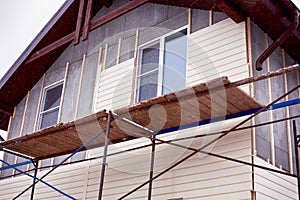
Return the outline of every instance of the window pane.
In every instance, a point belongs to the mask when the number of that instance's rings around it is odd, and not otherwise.
[[[55,109],[51,111],[41,114],[41,118],[40,121],[41,119],[40,129],[47,127],[48,127],[57,123],[58,114],[59,108],[58,108],[56,109]]]
[[[186,84],[186,65],[187,43],[187,38],[185,34],[181,32],[179,33],[171,36],[167,38],[166,38],[164,55],[164,59],[163,82],[163,94],[170,93],[168,92],[175,91],[185,88]]]
[[[152,98],[157,96],[157,91],[158,75],[158,71],[154,71],[154,72],[143,76],[139,78],[139,82],[140,84],[138,90],[139,90],[138,93],[139,95],[137,101],[141,101]]]
[[[56,87],[52,88],[48,90],[46,90],[45,99],[43,110],[44,111],[49,109],[52,108],[56,107],[60,105],[60,102],[62,90],[63,85],[61,84]]]
[[[158,68],[159,58],[159,44],[156,44],[152,46],[144,49],[142,49],[142,56],[141,65],[142,63],[141,70],[141,74],[143,74],[147,72],[155,69]]]

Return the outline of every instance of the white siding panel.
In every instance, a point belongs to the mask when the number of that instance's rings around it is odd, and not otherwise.
[[[251,167],[209,156],[203,156],[199,154],[194,156],[176,167],[153,182],[153,199],[167,199],[179,197],[186,199],[226,199],[250,199],[251,181]],[[146,148],[141,150],[129,153],[121,154],[117,156],[109,157],[106,171],[105,184],[104,199],[116,199],[120,197],[147,180],[149,176],[150,156],[150,148]],[[220,140],[211,151],[216,153],[244,160],[250,162],[251,156],[250,130],[248,131],[238,131],[230,134]],[[155,174],[165,169],[172,164],[191,153],[190,151],[167,145],[160,145],[156,147],[155,166]],[[100,170],[100,161],[92,161],[89,170],[89,179],[87,193],[87,199],[97,199]],[[192,129],[159,136],[161,138],[184,137],[193,135],[206,133],[209,129],[209,125],[194,130]],[[135,193],[131,195],[126,199],[147,199],[147,185]],[[180,144],[191,145],[195,148],[199,148],[204,139],[200,139],[189,142],[180,142]],[[241,120],[229,120],[223,124],[223,128],[227,129]],[[126,142],[114,145],[114,148],[108,150],[115,152],[119,144],[121,149],[129,148],[132,141],[129,141],[129,147],[126,146]],[[221,123],[216,125],[222,127]],[[149,141],[143,143],[148,145]],[[101,148],[97,150],[101,153]],[[142,141],[139,145],[143,145]]]
[[[291,177],[284,175],[279,174],[256,168],[255,171],[255,178],[254,176],[255,184],[255,188],[257,195],[257,199],[287,199],[285,200],[297,199],[298,195],[297,194],[297,182],[296,178]],[[255,163],[261,165],[278,170],[279,169],[261,159],[257,157],[255,157]]]
[[[44,179],[45,181],[69,195],[78,199],[84,199],[84,186],[87,181],[86,177],[86,173],[89,167],[87,162],[83,163],[77,163],[76,165],[62,166],[53,171],[53,172]],[[66,197],[43,184],[39,183],[36,186],[35,199],[41,200],[56,199],[66,199]],[[48,171],[43,171],[38,174],[39,178]]]
[[[251,181],[251,167],[214,157],[199,154],[192,157],[168,172],[153,182],[153,199],[167,199],[179,197],[186,199],[250,199]],[[108,157],[104,188],[104,194],[103,199],[108,200],[115,200],[139,185],[148,180],[149,175],[150,157],[151,147],[136,151],[130,152]],[[78,199],[98,199],[98,194],[100,178],[101,163],[101,159],[94,160],[60,167],[47,177],[46,181],[70,195]],[[246,131],[244,130],[231,133],[224,137],[210,150],[211,152],[247,161],[249,162],[251,158],[250,130]],[[155,175],[179,160],[191,153],[191,151],[164,144],[157,146],[155,160]],[[216,126],[226,129],[238,123],[241,119],[235,119],[221,123],[217,123],[213,126],[207,125],[201,127],[179,131],[158,136],[164,140],[175,138],[191,136],[215,131]],[[32,183],[31,179],[24,176],[20,176],[12,179],[8,179],[1,181],[0,190],[0,199],[10,199],[24,188]],[[64,196],[40,183],[36,186],[35,198],[40,200],[53,199],[66,199]],[[149,144],[149,140],[143,139],[138,139],[109,146],[109,153]],[[135,193],[129,196],[127,199],[147,199],[148,186],[145,186]],[[177,142],[183,145],[199,148],[203,143],[209,141],[202,138],[201,139]],[[103,152],[101,147],[89,152],[92,157],[97,156]],[[47,171],[39,172],[39,177],[46,173]],[[28,199],[29,192],[25,198]]]
[[[134,61],[133,59],[126,61],[105,70],[101,72],[97,81],[97,88],[94,102],[95,108],[95,112],[103,109],[114,109],[129,105],[131,96],[132,86],[133,71]]]
[[[5,200],[12,199],[21,192],[25,189],[31,184],[32,184],[32,180],[30,177],[26,176],[18,176],[13,178],[9,178],[0,181],[0,200]],[[19,199],[22,200],[26,200],[30,199],[30,191],[22,195]]]
[[[63,166],[58,168],[44,179],[43,180],[69,195],[74,197],[77,199],[83,199],[84,191],[83,185],[87,182],[86,173],[88,169],[88,163],[78,163],[77,165]],[[32,184],[33,179],[27,176],[20,176],[13,178],[9,179],[1,180],[0,191],[0,199],[3,200],[11,199]],[[34,199],[38,200],[59,199],[66,199],[66,197],[42,183],[40,182],[36,184],[35,195]],[[28,190],[25,194],[20,197],[20,199],[30,199],[31,190]],[[46,170],[38,173],[38,177],[40,177],[48,171]]]
[[[206,28],[198,31],[190,35],[188,42],[188,50],[187,57],[188,61],[187,70],[187,84],[191,86],[223,76],[228,76],[230,81],[234,81],[249,77],[247,58],[246,43],[245,23],[236,24],[230,18]],[[249,94],[249,85],[239,87]]]

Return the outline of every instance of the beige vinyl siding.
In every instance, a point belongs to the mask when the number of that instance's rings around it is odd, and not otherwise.
[[[228,76],[230,81],[235,81],[249,77],[247,58],[246,43],[245,22],[237,24],[230,19],[227,19],[208,27],[191,34],[188,39],[187,68],[187,84],[191,86],[199,83],[204,82],[223,76]],[[249,85],[245,85],[241,87],[245,92],[249,93]]]
[[[212,157],[199,154],[194,156],[154,181],[153,186],[153,199],[157,200],[183,197],[185,199],[216,199],[216,197],[223,199],[250,199],[251,181],[251,167]],[[149,176],[150,156],[150,148],[140,150],[107,158],[108,162],[105,181],[104,199],[111,200],[116,199],[147,180]],[[230,134],[222,139],[212,148],[212,152],[244,160],[250,162],[251,154],[250,131],[240,131]],[[168,145],[158,145],[156,148],[155,165],[155,174],[165,169],[177,161],[190,153],[190,151]],[[87,195],[87,199],[97,199],[99,184],[99,161],[93,161],[90,168]],[[207,133],[209,125],[199,128],[195,128],[160,136],[165,139],[175,137],[184,137],[202,133]],[[127,199],[147,199],[147,185],[137,192],[129,196]],[[180,141],[180,144],[197,148],[201,145],[204,139]],[[108,150],[114,152],[118,149],[128,149],[134,141],[117,144],[112,148]],[[224,128],[229,128],[240,120],[232,120],[224,124]],[[140,145],[149,144],[149,141],[139,140]],[[102,152],[99,148],[98,152]]]
[[[32,180],[30,177],[26,176],[17,176],[19,177],[4,179],[6,180],[1,180],[0,185],[0,200],[6,200],[11,199],[20,193],[25,189],[31,184],[32,184]],[[22,200],[26,200],[30,199],[30,192],[27,192],[18,199]]]
[[[52,185],[60,190],[77,199],[84,199],[86,187],[85,186],[87,182],[88,163],[86,162],[84,163],[79,163],[75,165],[62,166],[58,168],[52,173],[43,180]],[[3,200],[11,199],[17,195],[33,183],[33,179],[27,176],[22,175],[13,178],[9,178],[1,181],[0,188],[0,199]],[[39,181],[36,185],[34,200],[39,200],[65,199],[66,197],[50,188]],[[30,199],[31,189],[24,194],[19,199]],[[38,173],[38,178],[39,178],[48,171],[46,170]]]
[[[289,177],[284,175],[278,174],[264,170],[256,168],[255,171],[255,178],[254,176],[255,184],[255,189],[257,197],[257,199],[261,199],[265,200],[272,199],[283,199],[287,200],[292,199],[297,199],[297,179],[292,177]],[[255,157],[255,163],[261,165],[278,170],[278,168],[277,168],[261,159],[262,158]]]
[[[185,199],[202,199],[206,200],[213,199],[250,199],[251,181],[251,167],[214,157],[197,154],[154,181],[153,186],[153,199],[156,200],[182,197]],[[104,194],[103,199],[108,200],[114,200],[123,195],[140,184],[148,180],[149,175],[150,157],[151,148],[145,148],[140,150],[108,157],[104,188]],[[101,163],[102,159],[99,159],[90,161],[59,167],[44,180],[70,195],[78,199],[97,199],[100,179]],[[231,133],[220,140],[215,145],[205,150],[250,162],[251,161],[251,149],[250,130],[244,130]],[[182,158],[190,153],[191,151],[164,144],[156,146],[155,167],[155,174],[165,169]],[[158,136],[162,139],[167,140],[174,138],[179,138],[216,131],[216,127],[223,129],[227,129],[238,123],[242,119],[235,119],[230,121],[215,123],[214,126],[209,125],[183,130]],[[21,176],[10,179],[1,180],[0,191],[0,199],[10,199],[32,183],[32,179],[25,176]],[[45,200],[52,199],[67,199],[64,196],[40,183],[36,185],[35,199]],[[139,139],[110,145],[108,149],[110,153],[132,148],[150,143],[150,139]],[[186,140],[177,143],[196,148],[209,141],[213,137],[205,137],[200,139]],[[148,185],[126,198],[138,200],[147,198]],[[88,150],[91,157],[102,155],[103,148]],[[42,171],[38,173],[39,178],[48,171]],[[23,197],[27,199],[30,191]]]
[[[84,163],[79,163],[75,165],[63,166],[58,168],[51,174],[44,179],[48,183],[59,189],[64,192],[73,197],[77,199],[84,199],[84,192],[87,179],[86,177],[88,168],[88,162]],[[36,187],[35,195],[35,199],[38,200],[61,199],[66,199],[66,197],[50,188],[42,183],[38,183]],[[38,178],[44,175],[47,171],[40,172]]]
[[[132,79],[134,63],[134,59],[130,59],[117,65],[104,70],[104,71],[100,72],[99,78],[98,78],[97,82],[94,106],[96,111],[104,109],[114,109],[129,105],[131,96],[132,86]]]

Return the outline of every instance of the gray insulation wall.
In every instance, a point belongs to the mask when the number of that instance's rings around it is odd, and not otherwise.
[[[44,87],[64,79],[67,61],[69,65],[68,77],[66,81],[66,87],[62,104],[61,113],[61,122],[67,122],[93,113],[93,105],[94,87],[97,73],[99,48],[102,47],[102,58],[100,62],[104,61],[103,57],[107,48],[106,68],[111,67],[116,64],[117,51],[119,39],[121,37],[120,63],[134,57],[136,38],[136,29],[140,31],[139,44],[141,44],[171,31],[187,25],[188,23],[188,8],[183,8],[154,4],[146,4],[90,32],[88,40],[82,41],[75,47],[72,43],[55,62],[46,73]],[[42,77],[37,84],[31,89],[24,122],[23,132],[21,133],[21,126],[25,108],[26,101],[26,97],[20,102],[16,109],[16,113],[11,122],[11,127],[8,138],[15,138],[22,134],[34,132],[34,125],[37,114],[37,106],[39,102],[42,83]],[[193,10],[193,23],[192,32],[209,26],[209,11]],[[128,2],[119,0],[115,2],[110,8],[103,7],[94,18],[99,18],[114,9]],[[75,113],[79,90],[83,59],[83,55],[86,55],[80,92],[78,111],[79,112]],[[58,164],[65,157],[58,157],[53,160],[43,160],[42,165]],[[16,163],[16,157],[7,154],[4,159],[10,163]],[[223,13],[216,13],[214,22],[227,18]],[[85,157],[85,153],[81,153],[72,159],[77,160]],[[12,170],[5,170],[1,176],[11,175]]]
[[[283,121],[285,122],[276,123],[269,125],[258,127],[255,129],[256,149],[258,156],[268,159],[276,165],[281,166],[286,170],[290,170],[289,161],[289,154],[288,133],[293,140],[292,134],[288,126],[289,122]],[[282,56],[282,50],[279,48],[275,50],[266,62],[264,62],[262,71],[256,71],[255,67],[255,63],[257,59],[269,44],[270,45],[274,42],[268,37],[267,44],[265,40],[265,35],[259,27],[253,23],[251,23],[251,31],[253,70],[253,76],[283,68],[283,63],[285,62],[287,67],[295,63],[285,52],[285,56]],[[274,77],[268,80],[259,81],[254,83],[254,96],[261,104],[265,105],[281,96],[285,93],[285,84],[288,91],[297,85],[297,71],[286,74],[286,84],[285,81],[284,76],[280,76]],[[255,119],[255,125],[273,120],[285,119],[288,116],[294,116],[299,114],[299,106],[292,106],[288,108],[283,108],[259,114]],[[289,95],[288,99],[284,98],[278,102],[299,98],[299,95],[297,91]],[[271,140],[274,139],[274,144],[275,164],[272,159]],[[266,63],[269,62],[269,68],[268,70]]]
[[[252,56],[253,64],[252,62],[253,68],[253,76],[255,76],[267,72],[266,63],[263,63],[263,70],[259,72],[255,70],[255,62],[259,56],[263,52],[265,48],[264,41],[264,33],[256,24],[252,23],[251,24],[251,30]],[[270,127],[268,124],[267,126],[263,126],[256,128],[256,133],[255,137],[256,141],[256,149],[259,155],[265,158],[271,158],[270,139]],[[261,80],[263,81],[255,82],[254,85],[254,95],[257,100],[262,104],[264,105],[268,104],[268,93],[266,92],[268,88],[267,80]],[[264,112],[259,115],[255,118],[255,124],[259,124],[261,122],[265,122],[269,121],[269,118],[268,113]]]
[[[71,44],[49,69],[46,73],[44,87],[64,79],[67,61],[69,65],[68,77],[66,83],[66,87],[62,109],[61,121],[66,122],[74,120],[76,114],[77,118],[91,114],[95,80],[97,71],[99,48],[102,47],[102,62],[106,45],[108,46],[106,62],[106,68],[115,65],[117,56],[117,50],[119,38],[121,38],[120,63],[133,57],[136,37],[136,29],[140,30],[139,44],[142,44],[171,31],[187,25],[188,21],[188,9],[184,8],[154,4],[146,4],[106,24],[91,32],[87,41],[81,41],[77,46]],[[37,111],[37,106],[39,99],[42,82],[42,79],[31,89],[24,124],[23,133],[29,133],[34,131],[34,123]],[[11,130],[9,134],[9,138],[13,138],[20,135],[21,125],[25,106],[26,96],[17,107],[15,116],[12,120],[11,125]],[[193,31],[195,31],[208,26],[209,18],[209,11],[193,10]],[[84,54],[86,55],[79,101],[78,113],[75,114],[80,79]],[[114,5],[110,8],[103,8],[95,17],[99,17],[121,5],[125,1],[116,1],[116,5]],[[214,23],[227,18],[223,13],[222,13],[215,13]]]

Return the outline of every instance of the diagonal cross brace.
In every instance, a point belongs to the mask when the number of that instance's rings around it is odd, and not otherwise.
[[[14,168],[17,171],[34,179],[35,180],[39,181],[51,188],[56,191],[70,198],[70,199],[74,199],[75,200],[75,198],[67,194],[55,187],[46,182],[41,179],[40,179],[35,176],[33,176],[17,168],[16,166],[12,165],[5,161],[0,159],[0,163],[1,162],[10,167],[10,168]]]
[[[295,91],[300,87],[300,85],[298,85],[286,93],[276,99],[253,114],[223,133],[215,139],[209,142],[198,149],[195,149],[195,151],[191,153],[177,162],[167,168],[147,181],[138,186],[119,198],[117,199],[120,200],[121,200],[125,198],[133,193],[151,182],[177,166],[183,162],[187,160],[197,154],[198,152],[203,151],[204,151],[205,148],[216,142],[245,123],[256,116],[262,112],[266,110],[286,96]]]

